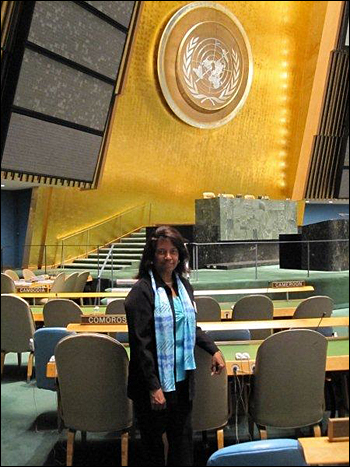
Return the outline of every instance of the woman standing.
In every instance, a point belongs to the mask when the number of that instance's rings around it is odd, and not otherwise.
[[[214,342],[196,325],[196,319],[192,286],[182,275],[187,271],[188,253],[181,234],[174,228],[167,226],[158,228],[146,244],[139,268],[138,281],[133,287],[125,301],[125,306],[129,331],[130,357],[128,395],[134,402],[135,413],[140,430],[142,443],[145,455],[145,465],[160,466],[165,464],[162,434],[166,433],[169,446],[167,465],[193,466],[191,414],[194,391],[194,372],[195,368],[194,347],[198,345],[212,355],[212,374],[219,374],[225,365],[221,354]]]

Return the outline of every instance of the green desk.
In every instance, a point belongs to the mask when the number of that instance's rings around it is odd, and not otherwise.
[[[224,344],[220,344],[219,347],[224,356],[228,375],[233,375],[233,366],[238,365],[238,370],[237,374],[242,375],[246,374],[247,375],[252,374],[252,368],[255,364],[255,360],[258,348],[262,341],[244,341],[234,344],[230,343]],[[336,338],[334,339],[328,339],[326,371],[349,371],[349,338],[340,339]],[[248,352],[250,356],[250,360],[236,360],[234,356],[238,353]]]
[[[225,358],[228,377],[233,375],[233,365],[238,365],[239,368],[238,375],[247,375],[252,374],[252,367],[255,363],[255,361],[257,350],[262,341],[246,341],[233,344],[231,343],[219,345],[219,347]],[[327,356],[326,371],[344,371],[349,370],[349,339],[328,339],[328,345]],[[57,377],[55,362],[49,362],[47,366],[47,377]],[[235,360],[235,354],[238,352],[248,352],[251,358],[248,360]],[[125,345],[128,355],[130,355],[130,350],[128,345]]]
[[[94,314],[98,313],[105,314],[106,306],[98,306],[98,310],[95,310],[95,306],[93,305],[85,305],[81,308],[84,315]],[[41,306],[32,305],[30,306],[33,316],[35,322],[43,322],[43,305]]]

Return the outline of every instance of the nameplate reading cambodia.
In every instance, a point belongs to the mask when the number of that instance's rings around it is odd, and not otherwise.
[[[45,293],[48,291],[46,287],[42,287],[38,286],[38,287],[29,286],[25,286],[23,287],[19,287],[21,288],[17,289],[17,292],[22,293]]]
[[[250,90],[253,74],[253,62],[250,44],[247,35],[239,21],[229,9],[216,2],[199,1],[190,3],[178,10],[168,22],[161,37],[159,46],[157,67],[160,86],[165,99],[172,111],[183,121],[192,126],[200,128],[216,128],[228,123],[239,111],[243,106]]]
[[[107,324],[114,325],[125,325],[127,324],[126,315],[124,314],[112,314],[107,315],[99,314],[101,315],[96,315],[90,314],[92,315],[81,315],[81,324],[85,324],[98,325],[98,324],[105,325],[109,325]]]
[[[300,280],[291,280],[289,281],[275,281],[270,283],[270,287],[273,288],[287,288],[300,287],[304,287],[305,285],[305,281]]]

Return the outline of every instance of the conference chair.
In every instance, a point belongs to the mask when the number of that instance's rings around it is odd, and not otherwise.
[[[50,290],[50,293],[56,293],[63,292],[64,290],[65,277],[65,273],[64,272],[60,272],[55,278]],[[40,302],[41,304],[45,304],[52,299],[43,298],[45,299],[41,299]]]
[[[269,320],[273,320],[273,303],[271,299],[263,295],[249,295],[238,300],[232,308],[232,320],[237,321],[246,321]],[[268,329],[254,330],[256,329],[250,331],[252,340],[260,340],[264,339],[272,334],[272,329]]]
[[[90,274],[90,272],[88,271],[84,271],[77,274],[79,275],[76,277],[75,290],[73,291],[78,292],[83,292],[88,278]],[[80,305],[83,306],[83,299],[82,297],[78,300],[80,300]]]
[[[227,424],[229,417],[228,388],[227,375],[226,368],[223,369],[220,375],[211,376],[211,364],[212,356],[207,352],[196,346],[195,351],[196,370],[195,371],[195,385],[196,389],[193,403],[192,422],[194,431],[198,431],[205,432],[209,430],[216,430],[217,442],[218,448],[224,447],[224,438],[223,427]]]
[[[46,375],[46,370],[47,364],[52,356],[54,355],[55,348],[58,342],[63,338],[69,335],[75,334],[62,327],[44,327],[35,331],[34,336],[34,345],[35,367],[36,384],[38,388],[47,390],[56,391],[57,387],[55,378],[48,378]]]
[[[249,403],[249,431],[253,440],[254,421],[257,425],[262,439],[267,437],[267,427],[284,428],[299,428],[307,426],[313,426],[315,436],[320,436],[321,432],[319,424],[323,417],[324,411],[324,397],[325,375],[327,352],[327,339],[319,333],[311,330],[303,329],[298,329],[279,332],[267,338],[258,348],[255,364],[253,386]]]
[[[36,276],[34,272],[29,269],[23,269],[22,271],[23,277],[25,280],[26,281],[31,281],[31,280],[36,278]]]
[[[303,449],[298,440],[290,439],[275,439],[271,440],[266,440],[247,442],[226,447],[213,453],[208,460],[207,465],[212,467],[217,466],[307,466],[304,455]]]
[[[108,314],[121,314],[125,315],[126,314],[124,305],[125,303],[125,299],[123,298],[121,299],[114,299],[108,303],[105,313]],[[108,335],[118,340],[119,342],[124,343],[128,343],[129,341],[129,337],[128,332],[118,332],[114,333],[108,333]]]
[[[43,312],[44,324],[45,327],[62,327],[66,328],[68,324],[73,323],[80,323],[82,311],[79,305],[73,301],[68,299],[52,299],[45,304],[43,308]]]
[[[314,296],[306,299],[301,302],[297,307],[293,315],[293,319],[312,318],[320,318],[320,324],[322,318],[331,316],[333,311],[334,306],[334,302],[330,297],[326,296]],[[326,337],[331,337],[333,334],[333,327],[320,327],[316,330]]]
[[[16,293],[16,287],[12,278],[7,275],[8,274],[1,273],[1,294],[5,294]]]
[[[59,292],[63,292],[64,288],[65,278],[65,274],[66,273],[62,272],[55,277],[54,282],[53,282],[51,287],[50,292],[58,293]]]
[[[21,356],[22,352],[29,352],[27,371],[27,381],[28,383],[32,375],[33,361],[33,352],[31,343],[35,332],[35,326],[32,314],[28,303],[21,298],[12,295],[2,294],[1,297],[1,375],[3,372],[4,363],[6,354],[10,352],[15,352],[18,356],[18,365],[20,368],[21,362]]]
[[[4,273],[10,277],[11,277],[13,281],[17,281],[19,280],[19,276],[18,275],[14,270],[8,269],[4,272]]]
[[[79,273],[77,272],[73,273],[72,273],[65,279],[63,288],[62,292],[75,292],[76,288],[75,290],[77,280]]]
[[[117,341],[111,337],[99,334],[79,334],[63,338],[56,346],[55,353],[63,422],[68,429],[67,440],[67,467],[72,465],[75,434],[77,430],[81,431],[84,438],[87,431],[96,432],[104,432],[121,431],[122,459],[121,466],[127,465],[128,455],[128,430],[133,426],[132,401],[127,396],[128,356],[124,347]]]
[[[221,321],[221,309],[219,303],[215,299],[211,297],[204,296],[202,297],[196,297],[195,302],[197,310],[197,322],[214,321]]]
[[[313,296],[302,301],[297,307],[293,315],[293,318],[319,318],[319,324],[321,324],[324,317],[331,317],[334,306],[333,300],[327,296]],[[328,373],[325,386],[325,396],[327,403],[327,407],[331,411],[331,416],[335,417],[335,412],[340,409],[342,397],[339,402],[338,394],[339,390],[339,375],[332,373]],[[325,327],[313,328],[326,337],[331,337],[333,334],[333,327],[329,326]]]
[[[126,314],[124,305],[125,303],[125,299],[123,298],[121,299],[114,299],[110,301],[107,305],[105,314]]]

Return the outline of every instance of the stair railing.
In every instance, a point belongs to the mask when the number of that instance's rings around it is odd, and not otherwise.
[[[61,247],[61,256],[60,261],[53,261],[55,264],[71,262],[75,259],[86,257],[90,254],[98,250],[94,245],[102,245],[101,238],[104,238],[104,244],[108,246],[111,242],[116,243],[122,238],[143,227],[151,225],[151,203],[144,203],[126,210],[112,217],[66,236],[57,237],[58,243]],[[70,255],[66,254],[66,247],[74,248],[74,253]],[[89,250],[88,245],[91,245],[92,249]]]
[[[116,243],[112,243],[109,250],[107,255],[101,267],[101,269],[100,270],[98,266],[97,284],[96,291],[99,292],[101,291],[101,281],[102,275],[108,263],[109,258],[111,257],[112,261],[111,266],[111,285],[113,288],[113,283],[114,257],[113,252],[114,254],[114,249],[117,244]]]

